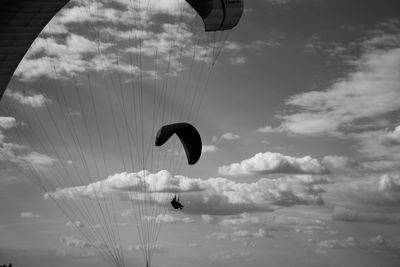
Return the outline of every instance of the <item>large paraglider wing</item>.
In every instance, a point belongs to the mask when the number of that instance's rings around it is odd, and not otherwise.
[[[199,159],[201,155],[202,149],[202,143],[200,135],[194,126],[188,123],[181,122],[183,123],[177,123],[166,125],[162,127],[158,130],[155,142],[155,146],[162,146],[166,142],[167,142],[172,135],[175,134],[179,137],[185,150],[187,158],[189,164],[192,165],[196,164]]]
[[[205,27],[205,31],[219,31],[228,30],[233,28],[237,25],[240,20],[243,13],[244,5],[242,0],[186,0],[200,16],[203,20]]]
[[[10,80],[15,70],[35,39],[51,19],[69,0],[0,0],[0,100],[3,95]]]

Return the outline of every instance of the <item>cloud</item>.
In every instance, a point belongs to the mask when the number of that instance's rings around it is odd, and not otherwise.
[[[73,237],[67,236],[61,236],[60,239],[61,242],[66,245],[71,247],[78,248],[90,248],[92,247],[90,243],[86,241],[81,240]]]
[[[78,221],[71,222],[73,221],[68,221],[66,224],[67,227],[76,228],[81,228],[85,226],[82,222]]]
[[[223,175],[234,176],[242,175],[263,174],[283,173],[294,174],[327,174],[328,170],[323,166],[321,165],[319,161],[308,156],[297,158],[276,153],[266,152],[264,153],[258,153],[252,158],[244,160],[239,163],[233,163],[229,165],[219,167],[218,172]]]
[[[160,72],[154,74],[154,69],[137,62],[131,64],[130,57],[137,58],[137,52],[141,54],[145,60],[150,57],[153,62],[157,50],[157,57],[160,66],[168,66],[169,71],[166,75],[175,75],[179,72],[186,70],[195,50],[194,60],[200,63],[212,61],[213,49],[222,45],[222,42],[214,43],[203,34],[199,34],[198,26],[203,27],[200,19],[195,19],[197,13],[186,3],[167,0],[150,1],[145,6],[135,1],[116,0],[117,5],[111,5],[106,1],[84,2],[62,9],[44,30],[42,35],[36,40],[24,59],[16,70],[16,74],[22,81],[31,81],[43,76],[55,79],[70,77],[74,74],[90,71],[102,72],[115,71],[132,76],[140,73],[152,78],[156,75],[164,75]],[[234,54],[231,58],[236,58],[235,63],[243,61],[242,51],[226,49],[227,53]],[[246,44],[240,46],[246,49]]]
[[[399,125],[392,131],[387,131],[385,135],[381,136],[381,143],[386,146],[399,146],[400,144],[400,125]]]
[[[332,172],[337,171],[348,171],[361,170],[362,168],[361,164],[359,162],[349,158],[350,157],[342,156],[330,155],[332,156],[325,156],[322,160],[322,164]]]
[[[398,175],[383,175],[379,176],[374,174],[370,175],[363,174],[362,179],[358,178],[349,178],[343,177],[341,182],[333,184],[326,188],[327,190],[327,197],[335,199],[336,203],[340,202],[345,206],[349,205],[349,203],[354,203],[372,208],[372,205],[379,207],[385,206],[388,207],[397,207],[400,203],[400,191],[398,188],[400,181]]]
[[[194,220],[188,217],[181,218],[172,216],[168,214],[160,214],[157,216],[145,216],[144,215],[143,220],[150,222],[150,221],[154,221],[157,223],[194,223]]]
[[[220,232],[216,232],[211,234],[206,237],[208,239],[229,241],[231,240],[235,241],[236,240],[240,240],[244,238],[252,238],[256,237],[260,238],[269,237],[273,237],[272,235],[265,230],[260,228],[256,232],[252,232],[247,230],[238,230],[230,233]]]
[[[219,150],[219,148],[213,145],[203,145],[202,148],[202,153],[211,153],[215,152]]]
[[[18,125],[18,124],[15,118],[13,117],[8,117],[0,116],[0,128],[7,129],[9,129],[14,127]]]
[[[212,139],[213,142],[219,142],[223,140],[235,140],[240,139],[240,136],[236,134],[230,133],[226,133],[219,136],[213,136]]]
[[[357,149],[360,154],[377,162],[379,161],[386,162],[391,162],[392,168],[387,169],[397,170],[399,166],[397,163],[400,156],[400,146],[395,144],[396,129],[392,132],[385,129],[382,130],[378,130],[366,131],[363,132],[350,134],[350,137],[354,138],[358,143]],[[379,164],[381,166],[371,166],[374,167],[383,167],[385,165]],[[390,167],[388,164],[386,168]]]
[[[200,247],[200,244],[198,243],[189,243],[188,246],[189,247],[193,248],[196,247]]]
[[[253,260],[253,254],[250,252],[241,251],[241,252],[224,251],[220,251],[210,257],[212,260],[221,261],[233,260],[238,261],[236,260],[243,261],[249,261]]]
[[[392,214],[384,213],[368,212],[358,211],[353,209],[337,206],[336,206],[332,214],[332,217],[334,220],[352,222],[370,222],[375,223],[396,224],[400,224],[400,214]]]
[[[353,237],[351,236],[344,239],[338,240],[333,239],[331,240],[326,240],[319,242],[318,242],[317,246],[322,249],[337,249],[354,248],[358,245],[358,241]]]
[[[320,241],[318,242],[314,240],[310,239],[309,242],[316,244],[316,252],[320,254],[326,254],[328,249],[358,249],[378,251],[383,251],[386,253],[393,253],[393,255],[398,255],[399,249],[398,244],[393,242],[389,242],[383,235],[379,235],[369,238],[363,238],[357,239],[351,236],[341,239],[332,239]]]
[[[400,192],[400,183],[396,182],[393,177],[390,176],[386,174],[381,177],[379,181],[379,191],[385,193],[393,193]]]
[[[271,126],[268,125],[257,129],[258,132],[265,133],[273,133],[282,132],[282,129],[278,128],[275,128]]]
[[[144,246],[142,245],[138,245],[134,247],[135,246],[128,246],[128,251],[136,250],[137,251],[144,251],[144,248],[148,248],[151,252],[155,253],[162,254],[168,253],[168,250],[163,246],[159,244],[149,244]]]
[[[333,173],[348,172],[356,172],[360,173],[363,172],[367,173],[376,172],[386,172],[395,171],[400,168],[400,162],[393,160],[378,160],[372,161],[364,160],[363,162],[355,160],[345,156],[325,156],[322,161],[322,164]]]
[[[6,137],[3,133],[3,130],[7,130],[11,128],[16,127],[20,125],[15,118],[11,117],[0,117],[0,161],[3,161],[7,163],[16,164],[25,169],[31,170],[33,169],[38,170],[42,170],[46,169],[49,165],[53,164],[56,160],[49,156],[33,151],[27,151],[27,147],[15,143],[7,142]]]
[[[32,165],[33,166],[45,166],[53,164],[56,160],[46,155],[38,153],[39,152],[31,152],[31,153],[24,155],[19,156],[20,159]]]
[[[30,212],[21,212],[20,215],[21,218],[40,218],[40,215]]]
[[[322,51],[322,42],[320,38],[317,34],[314,34],[307,42],[304,47],[305,52],[311,54],[317,54],[321,49]]]
[[[8,88],[5,92],[5,96],[15,100],[21,104],[36,108],[41,107],[42,107],[47,103],[51,103],[51,100],[47,98],[42,94],[33,94],[29,95],[21,92],[16,91],[12,91]]]
[[[245,64],[247,60],[246,57],[242,56],[239,56],[235,57],[231,57],[230,59],[230,63],[234,65],[240,65]]]
[[[132,216],[132,215],[134,211],[132,210],[124,210],[121,212],[121,216],[124,217],[128,217]]]
[[[66,188],[50,193],[54,199],[72,199],[83,198],[87,199],[106,198],[111,194],[118,196],[121,200],[150,201],[157,204],[170,206],[171,193],[185,192],[185,197],[181,201],[185,207],[182,212],[189,214],[199,214],[220,215],[239,214],[244,212],[267,211],[273,211],[277,206],[306,205],[322,205],[323,201],[319,193],[309,189],[310,185],[296,179],[295,181],[285,178],[272,180],[265,178],[253,183],[239,183],[223,178],[211,178],[207,179],[191,178],[177,175],[173,177],[168,171],[163,171],[153,174],[144,171],[137,173],[120,173],[110,176],[105,180],[82,186]],[[135,193],[142,190],[146,187],[149,193],[143,195]],[[46,193],[45,198],[50,198]]]
[[[312,91],[294,95],[287,100],[285,104],[295,107],[295,112],[285,115],[279,116],[283,121],[281,128],[289,132],[299,134],[336,134],[339,132],[345,132],[348,127],[353,126],[358,120],[366,118],[373,118],[377,116],[386,114],[400,109],[400,102],[396,100],[400,98],[400,92],[398,89],[400,86],[400,40],[398,33],[393,33],[391,38],[379,38],[383,35],[388,36],[380,31],[377,35],[362,43],[363,51],[359,59],[351,62],[352,66],[354,70],[335,82],[328,88],[322,91]],[[374,99],[372,105],[370,99]]]
[[[268,221],[258,216],[254,216],[250,214],[246,213],[244,213],[232,218],[226,218],[221,221],[220,224],[222,226],[235,228],[247,226],[264,226]]]
[[[201,218],[204,223],[211,224],[216,224],[218,221],[218,217],[209,215],[207,214],[203,214],[202,213]]]

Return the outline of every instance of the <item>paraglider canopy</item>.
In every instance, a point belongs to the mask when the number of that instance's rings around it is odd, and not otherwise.
[[[196,11],[200,15],[203,20],[205,27],[205,31],[220,31],[227,30],[231,29],[237,25],[242,15],[244,6],[243,4],[243,0],[186,0]]]
[[[0,100],[3,95],[6,88],[15,70],[35,39],[42,30],[60,9],[70,1],[68,0],[37,0],[33,1],[25,0],[20,0],[6,1],[2,0],[0,3],[0,85]]]
[[[166,125],[162,127],[158,130],[155,142],[155,146],[162,146],[166,142],[167,142],[172,135],[175,134],[179,137],[185,150],[188,162],[189,165],[193,165],[197,163],[201,155],[202,149],[202,143],[200,135],[194,126],[188,123],[183,122],[181,123],[177,123]]]

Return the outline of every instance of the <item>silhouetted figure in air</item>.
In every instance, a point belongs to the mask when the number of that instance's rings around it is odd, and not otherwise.
[[[182,210],[184,206],[179,202],[179,196],[177,199],[176,194],[171,202],[171,205],[175,208],[173,209],[178,209]]]

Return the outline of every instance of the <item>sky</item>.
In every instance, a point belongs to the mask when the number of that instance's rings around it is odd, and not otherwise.
[[[187,6],[178,1],[166,0],[149,2],[136,0],[72,1],[48,24],[19,65],[0,104],[0,264],[12,262],[16,266],[111,266],[113,259],[122,266],[144,266],[143,244],[150,243],[154,251],[151,266],[288,266],[400,266],[400,17],[398,0],[246,0],[244,14],[238,25],[229,33],[205,33],[200,18]],[[163,125],[186,120],[196,127],[202,137],[203,153],[197,165],[188,166],[182,144],[174,136],[164,147],[154,148],[153,143],[157,129]],[[184,206],[183,210],[174,210],[167,204],[176,193]],[[141,233],[150,232],[154,238],[160,226],[157,244],[143,241]],[[143,195],[139,190],[149,188]]]

